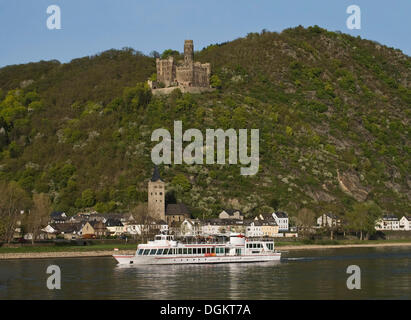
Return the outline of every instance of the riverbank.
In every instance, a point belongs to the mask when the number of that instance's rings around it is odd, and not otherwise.
[[[285,245],[279,246],[276,248],[280,251],[301,250],[309,250],[328,249],[351,248],[361,248],[372,247],[376,248],[381,247],[411,247],[411,242],[387,242],[385,243],[371,243],[357,244],[323,245],[315,245],[317,244],[309,245]]]
[[[130,244],[116,245],[119,250],[115,251],[113,246],[103,245],[83,247],[50,247],[6,248],[0,248],[0,260],[25,259],[65,258],[88,257],[106,257],[114,254],[134,254],[136,245]],[[299,242],[293,243],[291,246],[289,242],[279,242],[277,245],[277,250],[281,251],[304,250],[317,250],[346,248],[385,247],[411,247],[411,240],[405,241],[364,241],[361,243],[354,243],[328,244],[303,244]]]

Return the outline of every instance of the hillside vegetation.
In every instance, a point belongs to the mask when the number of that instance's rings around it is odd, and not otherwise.
[[[306,28],[298,27],[278,33],[266,32],[254,33],[227,43],[212,45],[195,54],[195,60],[211,62],[214,79],[221,79],[221,88],[211,93],[192,95],[176,91],[165,97],[153,97],[144,82],[155,72],[155,59],[130,49],[107,51],[92,57],[76,59],[66,64],[53,61],[11,66],[0,69],[0,179],[15,182],[28,193],[47,193],[51,195],[54,209],[73,213],[91,208],[101,212],[126,211],[147,199],[146,187],[153,167],[150,157],[151,148],[156,144],[150,140],[153,129],[166,128],[173,132],[173,120],[182,120],[184,130],[198,127],[204,134],[206,128],[260,128],[260,169],[256,176],[240,176],[240,165],[177,165],[161,167],[162,176],[177,199],[191,206],[195,216],[212,217],[222,208],[239,208],[249,216],[277,208],[295,215],[301,208],[308,208],[318,214],[329,211],[343,216],[358,203],[373,201],[385,212],[401,215],[411,213],[411,133],[410,129],[411,101],[411,58],[399,51],[374,42],[314,27]]]

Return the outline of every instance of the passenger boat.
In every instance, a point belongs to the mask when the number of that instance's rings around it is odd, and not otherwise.
[[[247,239],[243,234],[234,233],[230,235],[229,241],[220,243],[216,241],[211,241],[211,243],[184,243],[174,240],[174,236],[162,234],[155,236],[154,240],[147,243],[138,245],[135,255],[124,255],[114,254],[113,257],[117,260],[119,264],[126,265],[134,264],[139,265],[181,264],[231,263],[258,262],[275,261],[279,261],[282,255],[274,249],[274,241],[266,239]]]

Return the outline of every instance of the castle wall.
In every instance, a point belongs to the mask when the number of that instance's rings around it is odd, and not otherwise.
[[[167,87],[171,85],[175,82],[176,74],[176,68],[173,57],[169,57],[168,59],[156,59],[157,75],[157,81],[160,82],[164,83],[166,87]]]

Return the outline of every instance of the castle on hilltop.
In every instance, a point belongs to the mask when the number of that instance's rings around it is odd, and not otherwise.
[[[180,88],[184,92],[194,92],[211,91],[210,82],[211,67],[210,63],[202,63],[194,61],[194,49],[193,40],[185,40],[184,47],[184,59],[182,63],[178,63],[174,59],[174,57],[169,57],[165,59],[156,58],[157,81],[148,81],[149,85],[153,89],[153,93],[159,92],[160,93],[168,93],[176,87]]]

